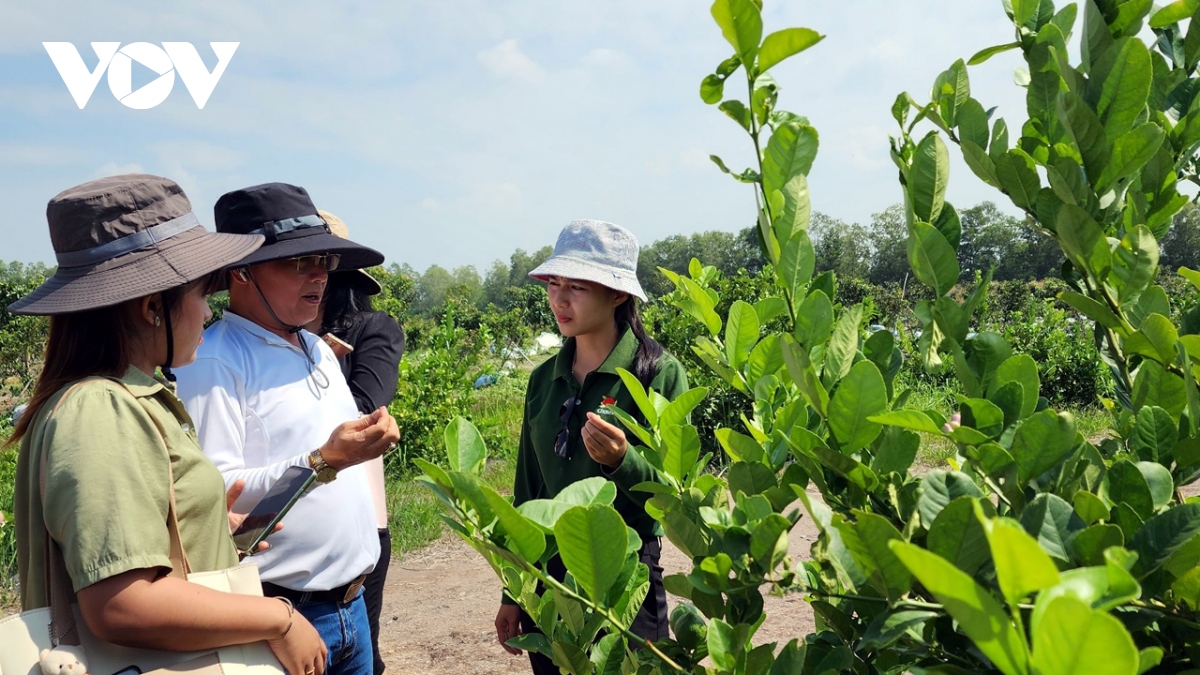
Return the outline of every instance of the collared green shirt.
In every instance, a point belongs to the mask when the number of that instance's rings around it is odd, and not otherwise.
[[[638,483],[658,480],[658,474],[637,449],[633,435],[627,431],[628,449],[621,466],[610,471],[590,458],[581,436],[587,413],[597,411],[605,397],[614,397],[617,406],[645,425],[645,420],[616,372],[619,367],[633,372],[633,362],[639,343],[633,332],[626,328],[617,344],[601,366],[586,376],[581,387],[571,372],[576,346],[574,338],[568,339],[558,355],[542,364],[532,372],[526,394],[525,411],[518,453],[513,503],[517,505],[529,500],[552,498],[572,483],[594,476],[602,476],[614,482],[618,489],[614,506],[628,524],[645,539],[661,535],[661,528],[646,512],[644,506],[651,494],[631,490]],[[686,373],[678,360],[664,353],[658,363],[658,372],[649,386],[670,401],[688,389]],[[564,403],[573,397],[580,400],[568,422],[569,433],[566,459],[554,453],[555,439],[563,427],[560,416]]]
[[[165,383],[131,366],[119,382],[98,378],[87,381],[64,397],[71,385],[63,388],[40,408],[21,444],[16,474],[15,501],[21,605],[26,609],[46,606],[46,530],[60,546],[75,591],[128,571],[149,568],[171,569],[169,536],[166,523],[169,499],[168,476],[173,476],[181,540],[193,573],[237,566],[236,548],[230,536],[222,476],[200,450],[191,420],[180,401]],[[45,460],[45,500],[39,485]]]

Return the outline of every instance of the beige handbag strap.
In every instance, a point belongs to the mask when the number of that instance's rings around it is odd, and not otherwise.
[[[50,635],[52,645],[56,647],[60,644],[80,645],[79,633],[70,606],[69,599],[74,592],[61,550],[46,528],[46,591],[51,610]],[[167,450],[168,487],[169,495],[166,525],[168,530],[170,545],[169,558],[172,564],[170,575],[186,580],[191,571],[180,536],[171,459]],[[119,379],[104,377],[91,377],[74,383],[62,396],[46,418],[53,416],[64,400],[76,389],[90,381],[105,379],[124,385]],[[39,473],[40,498],[45,505],[47,461],[43,452],[40,460]],[[159,426],[159,431],[165,440],[164,430]]]

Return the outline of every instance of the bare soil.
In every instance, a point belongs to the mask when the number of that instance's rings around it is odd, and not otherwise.
[[[393,560],[385,590],[380,632],[380,651],[391,675],[521,674],[530,672],[526,656],[511,656],[498,645],[493,624],[502,589],[493,571],[473,549],[452,534],[427,547]],[[755,643],[785,642],[813,631],[813,612],[798,594],[781,597],[768,596],[764,601],[768,618],[755,637]],[[796,561],[808,559],[810,547],[818,532],[806,513],[791,533],[789,550]],[[690,560],[664,538],[663,566],[667,575],[691,570]],[[673,606],[675,598],[667,594]]]

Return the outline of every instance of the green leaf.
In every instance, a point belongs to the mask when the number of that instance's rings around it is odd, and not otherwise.
[[[782,515],[773,513],[760,521],[755,525],[751,536],[750,547],[751,556],[763,570],[774,570],[787,557],[788,543],[787,533],[791,527],[790,521]]]
[[[763,190],[768,197],[778,191],[784,196],[784,205],[781,211],[772,208],[772,224],[781,243],[797,231],[807,229],[810,208],[806,177],[818,152],[819,142],[817,131],[809,125],[796,122],[789,122],[776,127],[769,140],[763,160]]]
[[[1014,148],[993,158],[997,179],[1003,192],[1009,196],[1015,205],[1027,211],[1034,211],[1037,201],[1038,193],[1041,187],[1034,161],[1030,156],[1018,148]]]
[[[907,243],[907,251],[909,262],[917,278],[931,288],[939,295],[945,295],[957,282],[960,272],[960,267],[954,250],[944,236],[930,224],[918,221],[912,224]]]
[[[1061,595],[1050,602],[1040,620],[1037,629],[1033,634],[1033,650],[1031,662],[1034,672],[1060,675],[1088,675],[1101,672],[1117,675],[1134,675],[1138,672],[1139,660],[1138,652],[1132,638],[1119,620],[1103,612],[1096,611],[1074,597]]]
[[[779,277],[793,302],[797,302],[802,294],[803,288],[810,280],[814,271],[816,258],[812,242],[805,231],[797,231],[784,244],[777,270]]]
[[[926,541],[928,550],[940,556],[968,574],[973,574],[989,560],[990,556],[986,535],[975,511],[976,499],[967,495],[951,500],[940,512],[930,527]],[[989,515],[994,515],[994,509],[989,502],[979,502]]]
[[[1147,520],[1130,540],[1128,548],[1138,553],[1138,560],[1133,571],[1137,577],[1143,578],[1163,565],[1176,551],[1190,540],[1200,529],[1200,503],[1188,503],[1174,507]]]
[[[658,412],[650,401],[645,389],[638,378],[632,373],[622,368],[618,368],[618,374],[627,390],[630,394],[641,413],[650,425],[658,424]]]
[[[736,496],[739,491],[748,496],[760,494],[778,485],[774,472],[769,467],[760,463],[736,462],[729,468],[729,487],[731,494]]]
[[[995,163],[983,147],[968,139],[963,139],[960,144],[964,160],[973,173],[987,184],[998,189],[1002,189],[998,176]]]
[[[1136,468],[1142,473],[1150,492],[1154,509],[1160,509],[1168,505],[1171,501],[1175,488],[1173,479],[1169,470],[1160,463],[1143,461],[1135,463]]]
[[[760,6],[752,0],[715,0],[711,8],[711,13],[727,41],[744,64],[754,64],[762,35],[762,22]]]
[[[1040,391],[1040,382],[1037,365],[1033,358],[1027,354],[1018,354],[1008,358],[997,367],[988,394],[990,396],[1001,387],[1011,382],[1019,383],[1022,387],[1024,396],[1022,405],[1021,418],[1027,417],[1035,411]]]
[[[1155,361],[1145,360],[1138,368],[1135,376],[1132,400],[1135,411],[1139,411],[1146,406],[1157,406],[1163,408],[1173,417],[1178,417],[1186,405],[1185,385],[1182,379],[1173,373],[1166,372],[1161,364]]]
[[[787,335],[784,340],[783,351],[784,359],[789,375],[797,387],[807,397],[808,401],[819,414],[824,416],[827,410],[829,399],[827,391],[821,383],[811,362],[807,349],[802,346],[791,336]]]
[[[509,500],[501,496],[488,486],[483,485],[482,490],[486,500],[498,519],[500,526],[508,536],[513,550],[528,561],[536,561],[540,559],[546,547],[545,536],[538,526],[522,515],[512,505]]]
[[[1013,21],[1018,26],[1023,26],[1029,23],[1037,14],[1040,3],[1040,0],[1010,0]]]
[[[1013,42],[982,49],[970,58],[966,65],[972,66],[982,64],[995,55],[1001,53],[1015,49],[1021,46],[1019,42]]]
[[[1029,656],[1024,639],[1015,629],[1001,606],[987,591],[967,575],[936,554],[921,549],[914,545],[899,541],[888,544],[909,570],[939,601],[981,652],[1005,675],[1026,675]]]
[[[912,162],[912,167],[908,174],[913,211],[917,220],[928,223],[936,222],[943,206],[949,173],[949,157],[948,152],[937,131],[932,131],[924,137],[915,150]]]
[[[1118,299],[1122,303],[1135,301],[1154,280],[1157,275],[1159,258],[1159,246],[1152,233],[1143,224],[1128,230],[1116,249],[1113,261],[1112,276],[1116,279],[1119,292]]]
[[[870,417],[868,420],[882,425],[898,427],[937,435],[941,435],[943,431],[928,415],[923,412],[915,410],[898,410]]]
[[[738,300],[731,306],[725,328],[725,347],[730,366],[739,371],[759,338],[759,321],[753,307],[745,302]]]
[[[702,80],[699,91],[701,99],[707,104],[716,104],[722,100],[724,87],[725,78],[715,74],[709,74]],[[715,156],[711,156],[718,162],[718,166],[722,167],[725,172],[729,173],[728,169],[724,168],[723,162],[719,162]]]
[[[555,641],[551,643],[553,662],[570,675],[590,675],[593,667],[585,652],[573,644],[561,641]]]
[[[1150,52],[1140,39],[1121,40],[1121,49],[1111,51],[1101,58],[1093,72],[1092,82],[1099,82],[1100,89],[1095,108],[1105,129],[1107,139],[1111,144],[1130,130],[1145,108],[1151,87],[1152,71]]]
[[[709,622],[707,638],[708,653],[714,664],[722,670],[733,670],[736,662],[736,652],[742,648],[735,639],[733,628],[727,623],[718,617]]]
[[[830,449],[822,445],[813,446],[811,451],[821,464],[839,474],[865,491],[869,492],[875,490],[878,486],[879,482],[878,478],[872,470],[852,457]]]
[[[1014,606],[1031,594],[1059,583],[1059,572],[1052,559],[1043,552],[1037,541],[1028,535],[1017,521],[1006,518],[987,518],[977,508],[977,515],[987,536],[1000,588],[1010,606]]]
[[[760,299],[753,305],[760,322],[765,325],[775,318],[783,314],[787,310],[787,306],[782,298],[772,296]]]
[[[1093,182],[1098,193],[1103,194],[1119,180],[1136,174],[1155,156],[1164,139],[1163,130],[1154,123],[1146,123],[1119,136],[1113,143],[1109,161],[1099,175]]]
[[[688,390],[679,395],[659,411],[659,427],[667,427],[687,424],[688,417],[691,413],[704,399],[707,395],[709,390],[704,387],[697,387]]]
[[[573,507],[561,515],[553,528],[561,558],[581,589],[595,602],[602,603],[624,565],[627,539],[627,529],[621,516],[610,506],[595,504]]]
[[[1113,463],[1109,468],[1105,478],[1109,498],[1115,503],[1124,503],[1134,510],[1140,518],[1145,519],[1150,517],[1154,509],[1154,500],[1149,485],[1144,476],[1133,463],[1126,460],[1122,460]]]
[[[761,463],[764,453],[761,445],[754,439],[728,428],[721,428],[716,430],[714,434],[733,462]]]
[[[1067,92],[1060,95],[1057,106],[1059,119],[1070,136],[1075,149],[1079,152],[1089,181],[1094,185],[1097,178],[1102,174],[1110,156],[1110,146],[1106,139],[1103,124],[1082,98],[1075,94]],[[1097,30],[1106,34],[1108,28],[1103,26]]]
[[[827,386],[831,386],[849,373],[859,347],[859,336],[863,309],[861,305],[857,305],[843,311],[836,324],[826,352],[825,365],[822,377]]]
[[[601,476],[596,476],[576,481],[564,488],[555,496],[554,500],[571,505],[586,506],[595,504],[610,505],[614,502],[617,493],[615,484]]]
[[[665,472],[676,480],[682,482],[695,467],[701,448],[700,438],[695,427],[690,425],[674,425],[661,428],[660,432],[665,446],[663,465]]]
[[[1074,417],[1069,412],[1056,413],[1052,410],[1045,410],[1029,417],[1017,428],[1012,447],[1012,454],[1017,463],[1020,480],[1025,481],[1035,478],[1057,465],[1074,447],[1076,434]]]
[[[1088,318],[1103,326],[1118,331],[1124,332],[1123,323],[1109,307],[1089,297],[1076,292],[1066,291],[1058,294],[1058,298],[1078,311]]]
[[[846,377],[840,381],[831,398],[828,413],[828,422],[843,452],[849,453],[867,446],[880,433],[881,425],[868,419],[887,410],[886,385],[876,365],[868,361],[861,361],[852,367]]]
[[[721,103],[718,108],[747,131],[751,131],[751,111],[741,101],[732,99]]]
[[[1109,519],[1109,509],[1099,497],[1092,493],[1085,490],[1078,490],[1075,495],[1073,501],[1073,508],[1086,525],[1090,525],[1098,521]]]
[[[1121,528],[1116,525],[1108,524],[1094,524],[1080,531],[1071,541],[1072,558],[1086,565],[1097,565],[1103,563],[1103,552],[1110,547],[1124,545],[1125,540]]]
[[[786,59],[799,53],[820,42],[825,37],[808,28],[788,28],[770,34],[762,41],[758,58],[758,66],[759,72],[764,72]]]
[[[1172,24],[1188,19],[1200,6],[1200,0],[1179,0],[1169,4],[1156,11],[1151,15],[1149,23],[1150,28],[1155,29],[1164,28]]]
[[[930,529],[942,510],[952,501],[961,497],[983,498],[983,493],[966,473],[936,469],[926,473],[917,490],[917,506],[921,519],[921,523],[926,529]]]
[[[1054,494],[1042,493],[1032,499],[1020,515],[1020,524],[1028,534],[1036,538],[1042,550],[1051,557],[1065,564],[1071,561],[1069,543],[1085,526],[1084,520],[1077,515],[1072,505]]]
[[[794,334],[797,341],[807,349],[811,349],[817,345],[822,344],[829,338],[833,327],[833,306],[828,296],[822,291],[815,291],[806,296],[797,308]]]
[[[844,537],[848,545],[869,577],[877,574],[878,581],[877,585],[892,600],[899,599],[912,588],[912,575],[887,544],[893,540],[903,541],[903,536],[888,520],[879,515],[867,513],[858,513],[854,528],[861,549],[856,551],[852,539]],[[864,565],[864,560],[870,560],[869,565]]]
[[[450,467],[454,471],[459,471],[477,476],[481,474],[486,462],[487,453],[482,437],[474,425],[463,417],[457,417],[445,427],[444,439]]]
[[[770,334],[763,338],[752,350],[746,364],[746,377],[751,389],[763,377],[776,374],[784,366],[779,334]]]

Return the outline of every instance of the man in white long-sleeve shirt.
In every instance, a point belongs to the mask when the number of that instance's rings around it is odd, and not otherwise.
[[[195,363],[178,371],[178,393],[196,424],[201,447],[222,473],[228,485],[243,480],[246,486],[234,509],[245,511],[258,501],[289,466],[308,466],[317,471],[317,486],[297,503],[284,519],[284,529],[270,536],[271,549],[256,556],[266,594],[287,598],[314,624],[329,648],[329,675],[372,675],[373,657],[361,584],[378,559],[379,547],[373,505],[363,462],[376,460],[400,439],[395,421],[383,408],[361,418],[336,358],[326,343],[300,327],[316,318],[329,270],[363,268],[383,262],[381,253],[332,235],[303,188],[274,182],[224,194],[214,207],[218,232],[263,233],[268,243],[230,270],[230,305],[223,318],[207,329]]]

